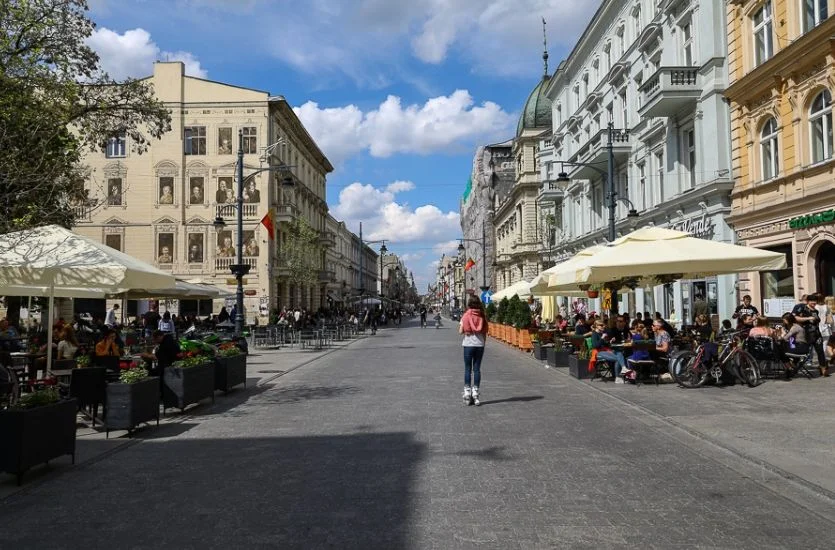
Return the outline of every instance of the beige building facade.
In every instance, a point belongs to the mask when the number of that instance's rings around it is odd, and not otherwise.
[[[732,145],[735,180],[729,222],[735,229],[742,244],[785,253],[789,267],[782,271],[744,274],[740,279],[740,294],[751,294],[755,305],[771,317],[779,317],[802,295],[818,292],[828,295],[835,293],[835,162],[833,156],[832,95],[835,88],[835,1],[831,0],[734,0],[727,4],[730,85],[726,93],[732,107]]]
[[[76,231],[172,273],[176,278],[215,285],[234,293],[235,288],[229,266],[237,262],[236,159],[239,132],[243,135],[245,189],[243,209],[244,262],[253,266],[245,281],[245,305],[248,320],[273,308],[298,306],[315,309],[325,304],[336,279],[329,255],[337,243],[336,233],[327,225],[326,176],[334,169],[283,98],[261,91],[186,76],[181,62],[157,62],[150,80],[157,96],[172,112],[172,129],[141,155],[136,154],[121,135],[111,139],[104,154],[91,155],[85,160],[91,170],[88,184],[90,203],[77,208]],[[301,218],[320,235],[312,252],[318,265],[316,283],[294,283],[280,259],[280,247],[288,242],[288,225]],[[274,212],[275,238],[271,239],[261,221],[271,208]],[[219,232],[212,223],[218,215],[223,217],[227,225]],[[248,176],[265,167],[283,166],[287,168]],[[294,180],[292,188],[280,184],[288,175]],[[215,302],[215,311],[223,304]]]

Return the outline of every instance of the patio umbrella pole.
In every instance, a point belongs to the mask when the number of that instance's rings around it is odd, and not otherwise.
[[[54,321],[54,297],[55,289],[53,280],[50,285],[49,301],[48,305],[49,309],[48,316],[48,324],[46,328],[47,332],[47,360],[45,370],[45,376],[51,370],[52,350],[53,337],[52,328]]]

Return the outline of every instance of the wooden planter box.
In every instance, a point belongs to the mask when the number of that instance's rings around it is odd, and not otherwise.
[[[588,359],[579,359],[577,355],[570,355],[568,359],[569,374],[574,377],[580,379],[587,379],[591,377],[588,371],[589,361]]]
[[[215,384],[214,388],[228,393],[232,387],[242,384],[246,387],[246,355],[242,353],[238,355],[227,357],[215,357],[215,374],[214,376]]]
[[[536,359],[541,360],[547,360],[547,352],[550,348],[543,345],[541,341],[534,341],[533,344],[533,354]]]
[[[130,384],[120,383],[109,383],[106,390],[106,417],[105,421],[107,436],[111,430],[127,430],[130,434],[138,424],[155,420],[159,426],[160,384],[160,377],[150,377],[142,381]]]
[[[0,411],[0,470],[17,476],[17,484],[21,484],[23,474],[33,466],[48,462],[53,459],[67,454],[71,455],[73,465],[75,460],[77,400],[70,399],[44,406],[21,410],[10,410]]]
[[[519,336],[518,332],[520,332],[514,327],[510,326],[509,328],[510,342],[509,342],[512,346],[517,347],[518,345]]]
[[[215,374],[215,364],[211,361],[201,366],[184,368],[176,367],[168,367],[164,369],[163,408],[178,408],[182,411],[189,405],[206,398],[211,397],[214,404]]]
[[[518,329],[517,332],[517,345],[521,350],[525,351],[529,351],[533,348],[533,344],[531,340],[531,332],[527,329]]]

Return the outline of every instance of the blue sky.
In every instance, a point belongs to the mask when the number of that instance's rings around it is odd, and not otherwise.
[[[99,28],[89,42],[100,54],[104,68],[117,77],[149,75],[155,59],[183,59],[190,74],[284,95],[337,169],[328,178],[328,201],[332,213],[355,230],[362,220],[366,237],[388,240],[388,249],[404,256],[422,292],[433,275],[433,264],[443,252],[453,253],[460,233],[459,202],[472,168],[472,157],[478,145],[513,138],[518,114],[526,98],[542,74],[542,16],[548,21],[548,46],[552,68],[565,56],[599,4],[597,0],[318,0],[295,2],[282,0],[90,0],[92,18]]]

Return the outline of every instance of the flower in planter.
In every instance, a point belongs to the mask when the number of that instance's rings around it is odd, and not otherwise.
[[[81,355],[76,358],[76,364],[77,368],[82,368],[89,367],[91,362],[91,359],[89,355]]]
[[[218,355],[222,357],[231,357],[236,356],[241,354],[242,352],[235,343],[231,342],[224,342],[218,346]]]
[[[185,356],[180,359],[174,362],[171,366],[181,368],[189,368],[201,366],[205,365],[209,362],[209,358],[203,355],[197,355],[181,354]]]
[[[140,366],[121,371],[119,378],[120,383],[131,384],[139,382],[148,378],[149,375],[147,370],[143,367]]]

